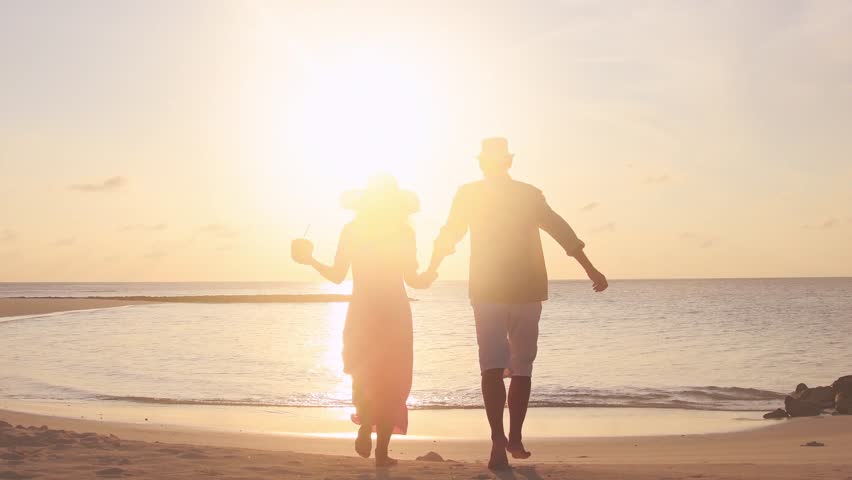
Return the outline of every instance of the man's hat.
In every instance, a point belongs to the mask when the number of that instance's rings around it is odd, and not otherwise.
[[[512,158],[513,154],[509,152],[507,139],[502,137],[494,137],[490,138],[487,138],[482,141],[481,151],[477,157],[481,159],[499,159]]]

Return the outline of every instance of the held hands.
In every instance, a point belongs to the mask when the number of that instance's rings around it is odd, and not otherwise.
[[[418,274],[417,274],[412,277],[406,277],[406,283],[411,287],[417,289],[425,289],[429,288],[438,276],[436,271],[430,269]]]
[[[313,261],[313,244],[309,240],[301,238],[303,239],[296,239],[291,242],[291,256],[295,262],[306,265],[310,265]]]
[[[423,289],[424,288],[429,288],[434,282],[437,279],[438,275],[437,271],[430,269],[419,274],[418,282],[424,285]]]
[[[593,284],[593,290],[596,292],[602,292],[608,288],[608,284],[607,280],[603,274],[596,269],[592,268],[593,269],[587,270],[587,274],[589,278]]]

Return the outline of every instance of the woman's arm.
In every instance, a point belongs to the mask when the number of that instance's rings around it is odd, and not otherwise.
[[[417,289],[425,289],[429,288],[437,277],[437,273],[433,270],[428,270],[420,274],[417,273],[418,264],[416,256],[416,242],[414,233],[412,230],[407,241],[407,245],[404,262],[404,279],[406,284],[411,287]]]
[[[349,263],[340,261],[340,258],[336,257],[334,265],[326,265],[311,257],[309,265],[311,266],[326,279],[336,284],[342,283],[345,279],[349,269]]]
[[[345,279],[350,267],[350,263],[347,231],[345,227],[341,234],[336,253],[333,265],[325,265],[314,258],[313,253],[313,246],[310,241],[303,239],[298,239],[293,241],[292,250],[293,259],[298,263],[312,266],[315,270],[328,280],[339,285]]]
[[[437,277],[437,272],[429,270],[425,271],[421,274],[417,274],[416,269],[405,273],[405,283],[411,287],[417,289],[427,289],[430,287]]]

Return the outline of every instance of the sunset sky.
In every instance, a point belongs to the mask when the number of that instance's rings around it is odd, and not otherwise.
[[[515,155],[514,177],[537,185],[586,242],[588,255],[609,278],[807,276],[852,276],[852,5],[852,1],[625,1],[314,2],[4,0],[0,10],[0,281],[320,280],[316,273],[289,260],[289,241],[309,229],[320,259],[331,261],[340,228],[351,214],[338,207],[341,192],[361,186],[370,174],[387,171],[420,196],[422,212],[412,217],[424,266],[457,187],[480,177],[475,157],[483,136],[506,136]],[[545,241],[551,278],[582,278],[582,271],[549,240]],[[440,270],[443,279],[466,278],[467,241]]]

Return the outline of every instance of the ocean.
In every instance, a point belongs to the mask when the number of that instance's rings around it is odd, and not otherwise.
[[[812,386],[830,384],[836,377],[852,373],[852,278],[810,278],[806,279],[614,280],[607,292],[595,295],[587,281],[551,281],[551,297],[544,307],[531,403],[532,407],[567,408],[591,407],[750,411],[770,410],[782,405],[784,395],[802,381]],[[0,400],[114,401],[146,404],[309,407],[348,407],[351,383],[342,372],[341,336],[347,304],[343,303],[300,303],[190,304],[168,303],[14,318],[0,321]],[[466,294],[466,282],[444,282],[427,291],[411,291],[415,330],[415,372],[410,408],[425,410],[481,408],[477,349],[471,309]],[[346,293],[349,287],[315,283],[46,283],[0,284],[0,297],[95,296],[148,296]]]

